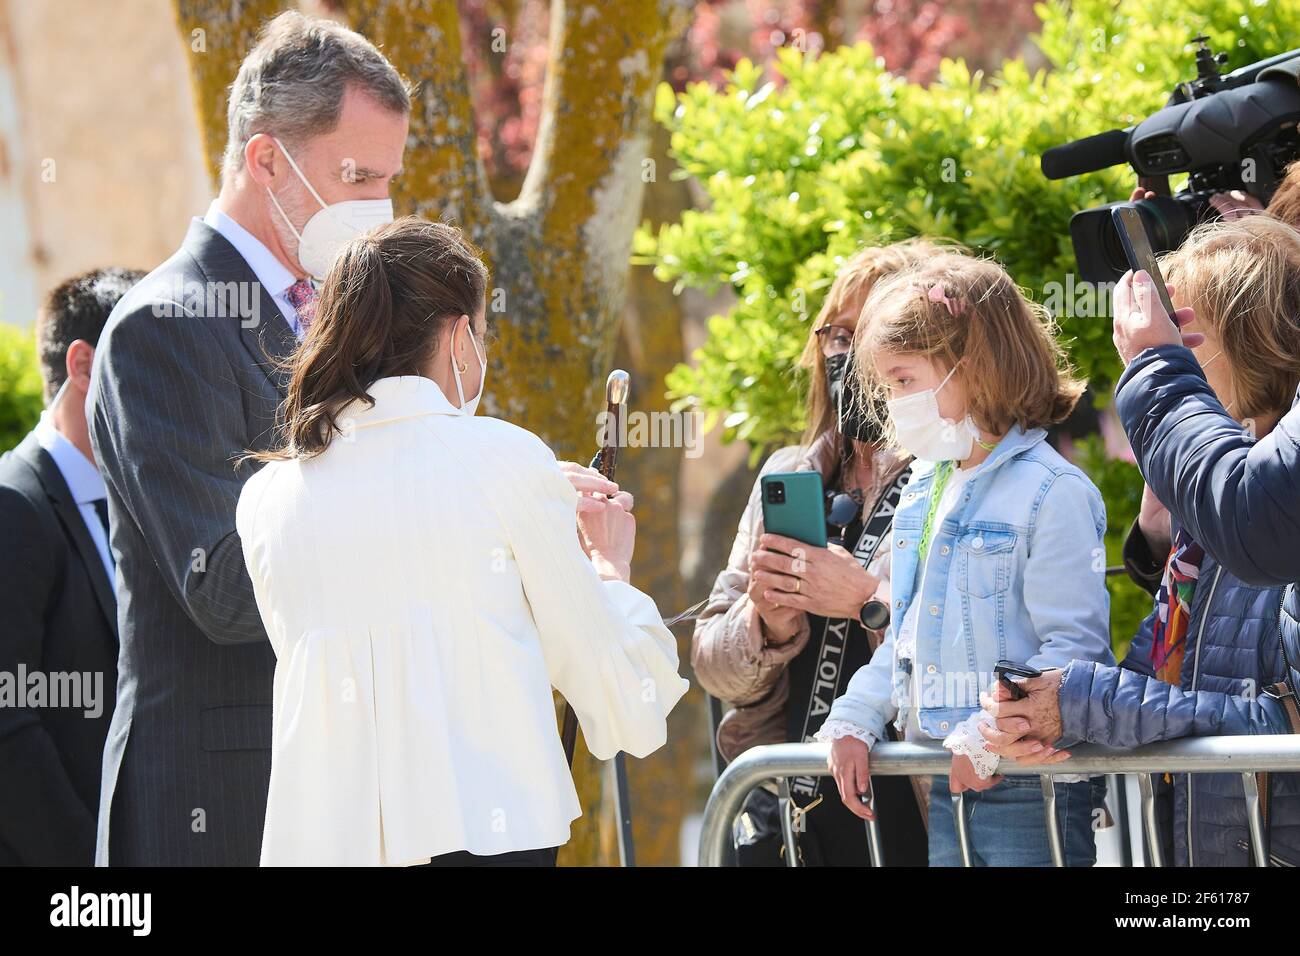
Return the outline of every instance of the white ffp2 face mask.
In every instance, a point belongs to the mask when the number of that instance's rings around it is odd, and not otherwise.
[[[454,348],[451,351],[452,370],[460,403],[460,408],[463,413],[470,416],[474,415],[483,394],[486,377],[486,350],[481,351],[473,334],[472,324],[466,328],[472,345],[480,364],[480,382],[477,394],[467,402],[464,392],[460,372],[457,365]]]
[[[957,371],[955,365],[937,388],[924,390],[903,398],[890,400],[885,404],[898,442],[912,457],[926,461],[960,461],[970,457],[978,430],[969,414],[959,423],[941,417],[938,407],[937,394]]]
[[[391,199],[355,200],[327,204],[312,186],[282,143],[273,137],[295,174],[322,208],[309,219],[300,234],[268,186],[267,191],[276,209],[298,241],[298,258],[302,268],[316,279],[323,279],[342,247],[353,238],[375,227],[392,222],[394,217]]]

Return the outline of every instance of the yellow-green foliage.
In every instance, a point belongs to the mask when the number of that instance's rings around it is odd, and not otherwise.
[[[1038,159],[1047,147],[1140,120],[1163,105],[1173,84],[1195,72],[1190,38],[1204,31],[1235,68],[1293,47],[1300,36],[1300,0],[1076,0],[1039,6],[1043,27],[1037,42],[1052,68],[1032,75],[1021,60],[1008,61],[994,78],[971,75],[961,62],[946,62],[938,81],[926,89],[888,75],[867,45],[847,47],[814,60],[787,48],[777,65],[785,84],[770,83],[753,63],[741,62],[725,90],[696,83],[679,96],[661,89],[656,116],[670,128],[676,161],[709,195],[708,209],[686,212],[678,222],[638,235],[637,254],[654,260],[659,278],[695,288],[730,284],[741,300],[730,313],[712,318],[709,337],[692,366],[680,366],[668,379],[671,393],[725,418],[726,436],[762,446],[786,440],[801,428],[800,378],[794,363],[836,267],[859,246],[919,234],[946,236],[997,256],[1029,294],[1041,300],[1075,268],[1067,224],[1074,211],[1129,195],[1133,173],[1124,167],[1053,183],[1042,176]],[[1063,332],[1074,364],[1103,392],[1119,374],[1106,317],[1062,318]]]
[[[935,84],[925,89],[887,74],[868,46],[847,47],[815,59],[785,49],[776,68],[785,82],[773,84],[753,63],[741,62],[724,90],[697,83],[678,96],[660,89],[656,117],[670,129],[676,162],[708,193],[708,207],[637,238],[636,253],[655,264],[657,277],[680,286],[733,288],[740,301],[730,312],[710,318],[708,338],[690,365],[681,365],[666,378],[670,393],[680,403],[694,403],[724,425],[724,439],[747,440],[756,452],[791,439],[802,429],[803,376],[795,363],[837,267],[860,246],[921,234],[956,239],[1003,262],[1028,295],[1050,305],[1076,267],[1067,227],[1073,212],[1128,196],[1135,182],[1125,166],[1054,183],[1040,173],[1039,158],[1048,147],[1138,121],[1163,106],[1174,84],[1195,74],[1191,38],[1203,32],[1229,59],[1229,70],[1300,45],[1300,0],[1075,0],[1039,5],[1042,29],[1037,41],[1051,68],[1031,74],[1023,60],[1008,61],[994,77],[972,76],[961,62],[947,62]],[[1059,316],[1069,357],[1102,397],[1121,371],[1112,344],[1108,315]],[[1135,514],[1141,479],[1130,464],[1093,462],[1113,520],[1109,561],[1119,563],[1117,528]],[[1147,601],[1113,582],[1117,643],[1130,636]]]
[[[0,322],[0,451],[9,450],[35,425],[43,406],[42,387],[37,360],[33,333]]]

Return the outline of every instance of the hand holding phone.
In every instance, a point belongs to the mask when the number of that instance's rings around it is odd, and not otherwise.
[[[1008,692],[1014,700],[1024,699],[1028,694],[1012,678],[1028,679],[1041,676],[1042,672],[1035,668],[1009,660],[1000,660],[995,665],[994,671],[998,681]]]
[[[1146,272],[1154,284],[1158,298],[1171,322],[1177,327],[1174,306],[1151,246],[1148,234],[1136,205],[1129,204],[1113,207],[1112,216],[1131,269],[1135,273]]]
[[[828,542],[822,476],[814,471],[769,474],[761,478],[762,508],[765,532],[792,538],[814,547],[825,548]]]
[[[1204,335],[1196,332],[1182,332],[1178,311],[1182,311],[1181,322],[1191,322],[1191,309],[1175,310],[1170,294],[1151,249],[1150,243],[1139,213],[1132,205],[1121,205],[1112,208],[1112,216],[1132,270],[1121,279],[1113,294],[1113,341],[1121,359],[1126,365],[1145,349],[1180,344],[1192,349],[1204,342]],[[1159,318],[1162,312],[1168,320],[1168,325]]]

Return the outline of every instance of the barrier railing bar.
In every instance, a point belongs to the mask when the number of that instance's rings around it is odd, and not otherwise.
[[[781,821],[784,843],[786,867],[800,867],[794,820],[794,804],[791,796],[788,777],[782,777],[779,781],[779,812]]]
[[[1154,789],[1151,773],[1142,773],[1138,778],[1143,820],[1143,827],[1147,842],[1149,861],[1149,866],[1157,868],[1164,866],[1163,853],[1160,843],[1157,821]]]
[[[865,821],[871,865],[876,868],[885,867],[879,821],[875,814],[874,788],[872,794],[868,800],[868,806],[873,814],[873,818]]]
[[[950,794],[953,807],[956,832],[963,868],[972,868],[974,864],[970,846],[968,824],[966,813],[964,791]]]
[[[1050,850],[1054,867],[1065,867],[1066,863],[1064,849],[1058,819],[1056,793],[1052,775],[1043,774],[1041,778],[1041,782]]]
[[[1154,826],[1154,803],[1149,773],[1197,773],[1300,772],[1300,735],[1256,735],[1252,736],[1191,738],[1164,742],[1130,750],[1119,750],[1088,745],[1071,747],[1071,760],[1046,767],[1029,764],[1006,763],[998,769],[1001,774],[1052,776],[1067,774],[1103,775],[1113,773],[1139,775],[1144,816],[1148,816],[1148,838],[1155,864],[1159,866],[1158,834]],[[726,856],[726,848],[731,836],[731,824],[749,792],[764,781],[794,776],[826,776],[829,744],[789,743],[751,748],[730,764],[718,780],[706,806],[700,836],[700,866],[718,866]],[[941,745],[886,742],[873,747],[870,768],[873,776],[947,774],[952,757]]]
[[[1242,772],[1242,780],[1248,817],[1248,825],[1251,838],[1252,850],[1256,866],[1265,867],[1269,866],[1269,851],[1266,831],[1264,825],[1257,776],[1252,772]]]

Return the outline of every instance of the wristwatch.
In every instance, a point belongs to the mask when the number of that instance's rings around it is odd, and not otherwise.
[[[887,627],[890,621],[890,609],[887,603],[873,599],[867,601],[860,609],[858,617],[863,626],[871,630],[882,630]]]

